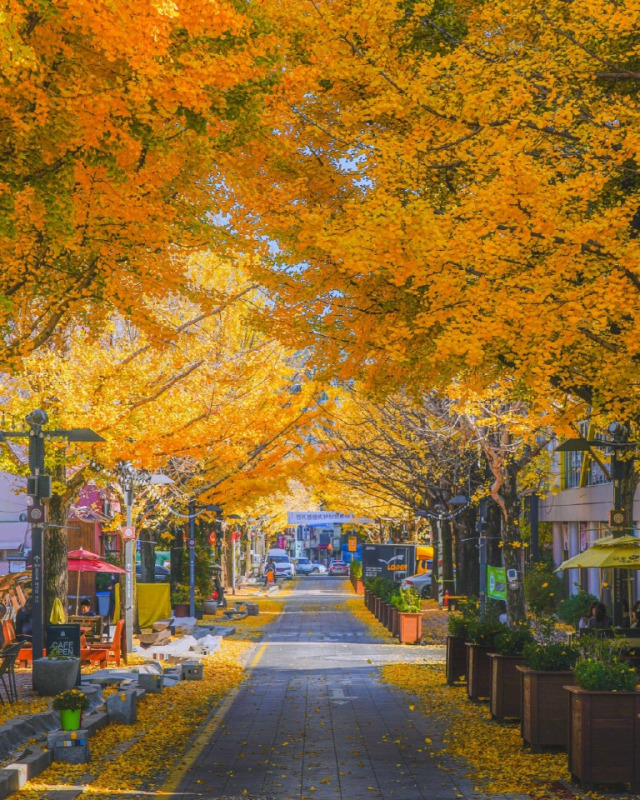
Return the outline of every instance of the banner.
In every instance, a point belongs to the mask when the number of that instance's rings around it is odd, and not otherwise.
[[[364,544],[362,550],[363,572],[363,579],[379,577],[383,577],[399,583],[406,577],[415,573],[415,545],[384,545]]]
[[[287,515],[288,525],[308,525],[355,524],[367,524],[372,522],[372,520],[338,512],[328,511],[288,511]]]
[[[504,567],[497,567],[487,566],[487,597],[494,599],[506,601],[507,597],[506,588],[506,572]]]

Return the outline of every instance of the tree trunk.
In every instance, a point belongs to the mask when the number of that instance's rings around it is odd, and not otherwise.
[[[442,587],[443,595],[447,590],[450,596],[456,594],[455,585],[453,577],[453,546],[452,525],[451,520],[445,519],[440,521],[441,541],[442,575]]]
[[[140,541],[141,573],[141,582],[146,583],[155,583],[155,542],[151,541]],[[148,532],[145,532],[145,537],[149,535]]]
[[[67,605],[68,579],[67,538],[66,526],[68,521],[70,502],[66,496],[53,495],[49,502],[49,520],[50,526],[46,528],[44,535],[44,622],[45,628],[49,621],[53,603],[56,598],[60,600],[66,613]]]
[[[456,593],[469,597],[477,597],[479,593],[479,564],[478,537],[476,529],[477,512],[475,508],[471,508],[459,517],[459,524],[454,527],[456,562]]]
[[[433,599],[440,601],[440,588],[441,566],[439,563],[440,555],[440,530],[439,521],[431,518],[428,519],[432,530],[432,540],[434,556],[433,561],[431,589],[431,595]]]

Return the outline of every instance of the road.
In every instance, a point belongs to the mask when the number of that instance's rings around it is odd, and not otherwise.
[[[438,743],[441,732],[436,721],[411,708],[411,698],[380,682],[377,666],[402,661],[443,660],[443,649],[386,644],[372,638],[365,627],[340,605],[353,595],[346,579],[310,576],[300,579],[285,603],[282,615],[268,628],[264,642],[258,645],[250,666],[250,677],[217,712],[210,730],[195,743],[182,777],[168,780],[173,800],[196,798],[237,800],[376,800],[380,798],[404,800],[451,800],[474,796],[469,784],[437,758],[430,758],[423,744],[426,736]]]

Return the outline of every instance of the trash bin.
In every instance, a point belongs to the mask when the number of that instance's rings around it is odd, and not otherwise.
[[[97,592],[96,596],[98,608],[98,614],[104,617],[108,616],[109,612],[110,596],[110,591],[104,592]]]

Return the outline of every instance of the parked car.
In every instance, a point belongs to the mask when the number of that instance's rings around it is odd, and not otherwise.
[[[155,565],[155,578],[156,582],[161,582],[170,580],[170,570],[163,566],[159,565]],[[136,563],[136,579],[140,581],[141,575],[141,565]]]
[[[339,560],[332,560],[329,566],[329,575],[349,575],[349,568],[346,562]]]
[[[316,562],[314,562],[307,558],[302,557],[295,561],[296,572],[302,574],[309,575],[307,574],[326,572],[326,567]]]
[[[429,570],[426,572],[406,577],[401,584],[401,588],[404,590],[411,588],[415,589],[421,598],[427,598],[431,597],[432,572]]]

